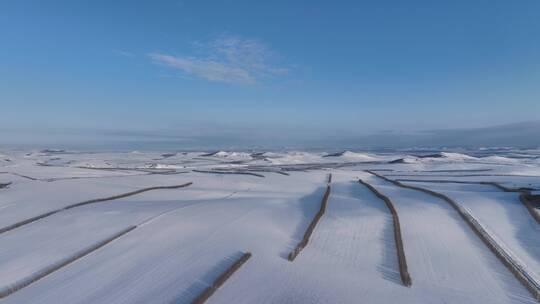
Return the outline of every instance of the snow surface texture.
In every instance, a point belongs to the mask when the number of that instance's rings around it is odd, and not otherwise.
[[[497,258],[449,205],[435,197],[410,189],[403,189],[363,171],[369,169],[385,176],[445,194],[467,209],[498,244],[522,265],[536,280],[540,280],[540,228],[519,200],[519,193],[509,193],[477,182],[496,182],[507,187],[540,189],[539,150],[455,152],[409,151],[392,153],[276,151],[138,152],[91,153],[48,149],[41,151],[0,150],[0,197],[0,229],[19,223],[25,223],[0,235],[0,292],[8,290],[0,303],[190,303],[247,251],[253,254],[209,299],[207,303],[396,303],[539,303],[531,294]],[[403,286],[400,280],[391,215],[383,202],[357,181],[360,177],[392,200],[400,219],[404,249],[412,282],[411,288]],[[307,227],[319,209],[329,173],[332,173],[331,191],[325,213],[317,224],[308,244],[292,263],[286,256],[302,238]],[[84,201],[109,197],[150,187],[178,185],[193,181],[191,186],[175,189],[161,189],[69,209],[29,222],[25,220]],[[104,242],[126,231],[112,241]]]

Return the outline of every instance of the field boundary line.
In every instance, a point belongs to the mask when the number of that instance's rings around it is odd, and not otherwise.
[[[408,271],[404,247],[402,238],[399,218],[396,210],[391,200],[386,196],[380,192],[374,187],[368,183],[360,179],[359,178],[359,183],[365,186],[372,192],[380,199],[384,201],[392,216],[393,222],[394,239],[395,241],[400,274],[401,280],[403,285],[408,287],[412,285],[412,280]]]
[[[326,190],[322,199],[319,211],[317,212],[306,230],[302,239],[292,251],[288,254],[288,260],[292,262],[307,245],[314,230],[317,224],[324,214],[326,210],[328,200],[331,190],[330,182],[331,180],[331,175],[330,173],[327,182]]]
[[[195,304],[202,304],[206,302],[233,274],[244,264],[250,259],[252,255],[250,252],[246,252],[239,258],[226,270],[215,280],[200,294],[190,303]]]
[[[4,227],[0,228],[0,234],[10,231],[28,224],[32,223],[60,212],[82,206],[97,203],[114,200],[131,196],[145,192],[149,191],[165,189],[176,189],[186,187],[192,185],[192,181],[184,184],[169,186],[157,186],[145,188],[125,193],[104,198],[93,199],[73,204],[35,216],[15,223]]]
[[[509,252],[500,246],[473,215],[468,210],[452,199],[441,193],[417,186],[407,185],[395,180],[390,179],[384,176],[368,170],[364,171],[402,188],[406,188],[422,192],[443,200],[450,204],[458,213],[474,232],[483,242],[488,248],[500,261],[532,295],[535,299],[540,301],[540,285],[521,263]]]

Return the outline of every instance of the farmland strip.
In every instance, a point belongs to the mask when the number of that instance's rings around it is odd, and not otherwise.
[[[315,216],[308,227],[305,233],[303,238],[292,251],[288,254],[288,260],[292,262],[298,255],[307,245],[312,234],[317,224],[322,217],[325,212],[327,204],[328,199],[331,191],[331,187],[328,183],[326,190],[322,199],[320,209]],[[331,173],[329,176],[329,181],[331,178]]]
[[[412,281],[408,269],[404,249],[399,219],[397,212],[393,204],[389,198],[377,190],[376,188],[360,179],[359,178],[359,183],[365,186],[379,198],[384,201],[392,216],[393,222],[394,237],[396,245],[398,262],[399,266],[400,275],[403,285],[408,287],[412,285]]]
[[[198,296],[190,303],[195,304],[201,304],[206,302],[215,292],[218,289],[246,262],[253,255],[249,252],[246,252],[238,259],[224,272],[209,286]]]
[[[0,289],[0,299],[4,298],[29,285],[58,270],[93,252],[124,235],[136,228],[138,226],[131,226],[117,233],[112,236],[76,253],[69,257],[51,265],[42,269],[10,286]]]
[[[264,175],[251,172],[235,171],[229,171],[211,170],[191,170],[194,172],[201,173],[220,174],[231,174],[246,175],[250,175],[264,178],[265,177]]]
[[[193,182],[189,182],[184,184],[179,185],[167,186],[160,186],[145,188],[109,197],[89,200],[82,202],[73,204],[62,208],[47,212],[43,214],[36,216],[30,218],[13,224],[2,228],[0,228],[0,234],[4,233],[11,230],[15,229],[33,222],[40,220],[44,218],[63,211],[74,208],[90,204],[119,199],[131,196],[145,192],[154,190],[169,189],[176,189],[185,187],[190,186]]]
[[[540,285],[518,261],[509,253],[498,244],[478,221],[474,217],[470,212],[455,201],[445,195],[428,189],[410,185],[407,185],[395,180],[390,179],[374,172],[367,170],[365,171],[369,173],[402,188],[406,188],[415,190],[434,196],[447,202],[453,207],[474,232],[495,255],[508,270],[524,285],[534,298],[540,301]]]
[[[523,204],[526,208],[529,213],[538,224],[540,224],[540,214],[536,211],[533,203],[532,203],[530,198],[532,189],[528,188],[510,188],[502,185],[502,184],[494,182],[476,181],[466,181],[444,180],[429,180],[407,179],[398,179],[395,181],[416,182],[439,183],[448,183],[471,184],[490,185],[502,191],[507,192],[512,192],[519,193],[519,199]]]

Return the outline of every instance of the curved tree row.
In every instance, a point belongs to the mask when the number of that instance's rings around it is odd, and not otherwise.
[[[326,190],[322,199],[319,211],[318,211],[305,232],[303,237],[301,241],[297,245],[288,255],[288,260],[292,262],[298,255],[307,245],[312,234],[317,224],[324,214],[325,213],[328,200],[331,190],[330,182],[332,174],[329,174],[328,180],[328,184]]]
[[[476,219],[468,211],[455,201],[445,195],[422,187],[407,185],[395,180],[390,179],[372,171],[366,170],[369,173],[393,184],[399,187],[411,189],[419,191],[433,196],[443,200],[450,204],[458,213],[474,232],[484,243],[488,248],[501,262],[526,288],[537,300],[540,300],[540,285],[529,273],[526,268],[522,265],[508,252],[499,245]]]
[[[391,200],[371,185],[360,179],[359,178],[359,183],[365,186],[379,198],[384,201],[392,216],[393,222],[393,226],[394,236],[396,247],[399,269],[401,280],[404,286],[412,286],[412,280],[409,273],[401,234],[401,230],[399,218],[396,210]]]
[[[0,234],[20,227],[42,219],[57,213],[74,208],[90,204],[98,203],[127,197],[149,191],[165,189],[176,189],[185,187],[190,186],[193,182],[184,183],[184,184],[169,186],[158,186],[145,188],[129,192],[108,197],[104,198],[93,199],[69,205],[62,208],[50,211],[15,223],[2,228],[0,228]]]

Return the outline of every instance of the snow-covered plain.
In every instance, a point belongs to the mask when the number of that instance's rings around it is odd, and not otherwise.
[[[466,152],[410,151],[377,153],[345,152],[334,153],[297,151],[279,152],[216,151],[212,152],[80,152],[57,150],[30,151],[0,150],[0,228],[13,227],[0,233],[0,293],[14,287],[19,289],[0,299],[0,303],[190,303],[244,252],[251,252],[253,256],[212,295],[207,303],[532,303],[538,302],[447,203],[427,194],[393,185],[364,171],[373,170],[389,178],[443,193],[467,209],[495,240],[532,275],[533,279],[540,283],[540,227],[519,200],[519,193],[507,193],[479,182],[495,182],[511,188],[527,187],[535,194],[540,188],[540,150],[483,150]],[[401,285],[391,215],[383,202],[357,180],[365,180],[392,200],[400,218],[402,235],[412,286]],[[331,172],[331,191],[326,211],[316,227],[308,245],[292,263],[286,257],[300,240],[319,207]],[[67,209],[61,208],[84,201],[109,197],[149,187],[181,185],[190,182],[194,184],[179,189],[157,189],[129,196]],[[130,227],[134,229],[84,256],[76,257],[83,251]],[[75,259],[44,277],[38,274],[71,258]],[[50,212],[59,211],[34,221],[24,221]]]

